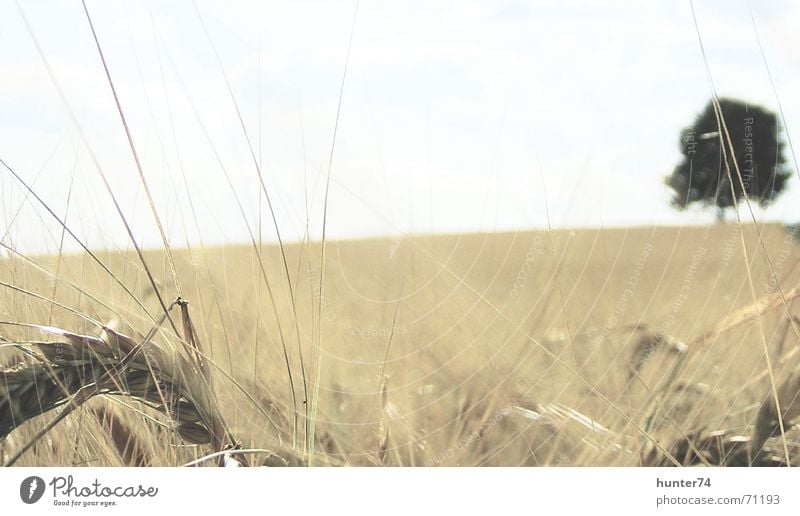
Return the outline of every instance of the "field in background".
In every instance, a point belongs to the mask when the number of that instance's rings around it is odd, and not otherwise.
[[[775,368],[794,368],[798,338],[785,316],[795,303],[765,311],[759,324],[755,319],[703,338],[725,318],[765,296],[775,296],[797,284],[800,253],[792,235],[781,225],[764,226],[762,240],[778,280],[774,281],[753,227],[719,225],[710,227],[616,229],[404,237],[328,243],[321,296],[320,245],[287,245],[285,251],[291,283],[287,281],[279,247],[265,244],[259,254],[249,245],[174,251],[178,282],[176,286],[163,252],[147,251],[144,257],[159,281],[161,295],[167,303],[179,295],[189,301],[192,318],[216,366],[215,384],[222,411],[243,446],[274,451],[267,464],[302,464],[308,460],[305,391],[311,396],[319,369],[319,406],[314,443],[316,464],[392,465],[639,465],[654,446],[643,430],[664,447],[694,432],[751,432],[759,406],[771,391],[764,356],[765,340]],[[146,334],[161,309],[135,252],[97,253],[136,300],[86,255],[22,257],[9,253],[0,267],[0,280],[15,288],[0,288],[1,320],[51,325],[93,335],[98,329],[47,298],[131,334]],[[142,465],[179,465],[208,453],[204,447],[189,446],[163,427],[163,417],[123,398],[100,398],[74,412],[20,459],[23,465],[116,465],[132,463],[113,431],[103,428],[109,413],[136,444]],[[633,375],[642,325],[689,345],[684,358],[665,346],[639,356],[640,371]],[[54,414],[46,414],[26,423],[0,443],[0,461],[4,462]],[[41,339],[39,332],[4,327],[1,334],[12,339]],[[9,363],[19,355],[8,344],[0,348],[0,362]],[[282,343],[286,346],[293,377],[296,406],[290,389]]]

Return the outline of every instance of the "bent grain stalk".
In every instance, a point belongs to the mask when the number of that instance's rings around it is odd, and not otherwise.
[[[163,316],[140,342],[104,326],[99,337],[77,334],[59,328],[24,323],[4,322],[0,325],[34,329],[56,338],[55,342],[18,342],[17,347],[26,354],[26,359],[12,366],[0,368],[0,439],[4,438],[25,422],[62,406],[61,411],[5,464],[12,465],[41,438],[76,408],[98,395],[128,396],[164,414],[168,419],[172,428],[186,441],[193,444],[210,444],[214,452],[238,446],[223,419],[212,387],[210,370],[198,341],[189,316],[187,302],[178,297],[169,308],[180,306],[184,322],[185,339],[184,350],[170,349],[151,340],[167,316]]]

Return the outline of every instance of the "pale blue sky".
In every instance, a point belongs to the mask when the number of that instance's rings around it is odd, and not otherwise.
[[[548,211],[553,226],[575,226],[707,223],[713,221],[713,212],[673,212],[663,178],[679,160],[677,136],[709,99],[709,87],[688,2],[555,2],[360,2],[333,161],[327,235],[338,238],[406,232],[483,231],[545,227]],[[249,237],[234,194],[240,199],[249,225],[257,228],[259,197],[255,169],[213,49],[191,2],[103,2],[87,1],[161,217],[174,245],[198,242],[246,241]],[[67,222],[92,246],[127,246],[127,239],[86,146],[91,147],[141,242],[148,247],[161,244],[80,3],[69,1],[23,3],[22,8],[66,98],[60,100],[14,2],[1,0],[0,11],[0,157],[24,176],[55,211],[63,215],[74,166],[76,178]],[[262,167],[285,239],[300,239],[308,219],[313,239],[321,236],[322,202],[338,98],[355,2],[197,2],[196,4],[218,51]],[[747,1],[698,1],[694,4],[718,94],[743,98],[778,108],[758,47]],[[787,0],[751,3],[764,49],[792,135],[800,117],[800,37],[796,30],[800,5]],[[44,210],[29,201],[6,171],[0,172],[0,231],[20,250],[53,249],[59,233]],[[758,217],[800,221],[796,175],[781,200]],[[70,118],[70,109],[83,126],[84,143]],[[274,239],[271,221],[264,219],[263,238]],[[211,146],[230,175],[229,186]],[[194,204],[200,228],[192,220],[189,197]],[[207,139],[194,114],[195,108],[209,135]]]

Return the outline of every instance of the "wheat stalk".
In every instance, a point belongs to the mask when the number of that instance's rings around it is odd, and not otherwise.
[[[780,418],[777,410],[774,396],[767,396],[762,403],[757,414],[755,431],[753,437],[753,450],[754,456],[757,460],[764,455],[764,446],[768,439],[780,431],[780,421],[788,422],[800,416],[800,371],[794,371],[777,387],[777,398],[781,411]]]
[[[12,464],[36,441],[73,410],[95,396],[102,395],[128,396],[163,413],[170,421],[175,431],[186,441],[193,444],[210,444],[214,451],[221,451],[227,446],[236,445],[221,415],[211,386],[210,370],[197,343],[185,303],[178,298],[169,308],[180,305],[183,310],[185,334],[191,345],[185,347],[189,352],[172,351],[152,341],[156,327],[140,343],[105,326],[99,337],[77,334],[58,328],[33,324],[6,322],[0,324],[35,329],[56,338],[56,342],[18,342],[17,347],[27,354],[28,359],[13,366],[0,368],[0,440],[23,423],[58,407],[65,408],[7,463]]]
[[[675,440],[669,447],[670,453],[684,465],[695,465],[699,464],[736,467],[747,466],[787,466],[784,450],[769,445],[769,439],[780,434],[779,418],[774,399],[770,393],[762,402],[757,413],[755,425],[750,433],[734,432],[723,430],[710,431],[706,430],[696,431]],[[777,390],[782,420],[787,422],[800,417],[800,371],[795,371],[789,375],[787,379],[780,384]],[[642,461],[646,466],[665,466],[670,465],[653,449],[646,451]],[[789,445],[790,457],[800,455],[800,449],[793,443]]]
[[[716,338],[721,334],[731,330],[748,322],[756,321],[760,317],[765,314],[776,309],[781,308],[787,311],[787,316],[790,317],[790,325],[793,321],[791,313],[788,313],[788,304],[792,301],[800,296],[800,286],[796,286],[783,293],[777,293],[764,296],[757,301],[748,305],[724,318],[711,330],[701,335],[691,343],[691,347],[697,350],[701,350],[715,341]]]
[[[133,429],[111,410],[103,406],[95,408],[93,412],[98,422],[106,433],[108,434],[122,461],[127,466],[143,467],[151,464],[151,458],[146,445],[143,441],[139,439]]]

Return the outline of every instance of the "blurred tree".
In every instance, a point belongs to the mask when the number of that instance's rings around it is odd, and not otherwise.
[[[679,144],[683,159],[666,179],[666,184],[675,192],[671,204],[681,211],[694,203],[716,207],[718,220],[722,220],[726,209],[734,206],[734,202],[743,199],[745,190],[750,200],[764,207],[770,204],[784,188],[790,175],[784,156],[784,144],[779,136],[780,130],[776,115],[763,108],[738,100],[722,98],[719,103],[728,134],[723,130],[721,135],[713,101],[709,101],[702,113],[697,117],[693,125],[682,130]],[[732,190],[725,158],[727,158],[733,185]],[[741,174],[741,182],[738,178],[734,158]],[[728,142],[732,143],[733,153]],[[722,148],[723,138],[725,155]]]

